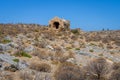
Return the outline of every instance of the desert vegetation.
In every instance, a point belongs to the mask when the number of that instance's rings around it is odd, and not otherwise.
[[[49,26],[40,25],[36,24],[23,24],[19,23],[21,24],[0,24],[0,80],[120,80],[120,51],[119,40],[120,34],[119,36],[120,31],[119,30],[115,31],[100,31],[86,32],[79,29],[64,30],[60,29],[60,31],[58,30],[51,30]]]

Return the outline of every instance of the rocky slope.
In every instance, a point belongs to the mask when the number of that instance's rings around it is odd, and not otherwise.
[[[76,29],[68,31],[60,31],[58,32],[49,30],[48,26],[43,26],[35,24],[0,24],[0,80],[26,80],[26,78],[29,80],[54,80],[54,74],[57,69],[59,65],[65,62],[69,62],[75,65],[80,66],[86,66],[89,60],[96,58],[102,57],[106,59],[111,63],[118,62],[120,62],[120,30],[114,31],[103,31],[95,32],[97,31],[91,32],[85,32],[78,29]]]

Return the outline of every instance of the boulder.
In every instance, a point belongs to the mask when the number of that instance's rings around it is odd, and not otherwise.
[[[0,44],[0,51],[6,51],[11,49],[12,48],[8,45],[10,44]]]
[[[7,70],[9,67],[9,69],[13,68],[11,66],[16,66],[14,68],[19,69],[23,69],[27,67],[28,67],[28,63],[24,61],[15,62],[15,61],[13,60],[17,58],[13,56],[9,56],[11,55],[4,53],[6,54],[0,54],[0,61],[1,59],[4,63],[5,62],[9,64],[9,66],[5,66]]]

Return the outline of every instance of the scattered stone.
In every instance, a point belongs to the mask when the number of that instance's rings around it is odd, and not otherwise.
[[[54,50],[54,48],[52,46],[48,45],[45,47],[52,50]]]
[[[32,45],[27,47],[23,50],[28,53],[30,52],[33,52],[34,51],[34,47]]]
[[[20,70],[14,65],[9,65],[11,66],[7,66],[3,69],[9,71],[14,72],[18,70]]]
[[[3,39],[7,40],[12,41],[12,38],[9,36],[7,36]]]
[[[30,65],[25,61],[19,61],[17,64],[17,68],[19,69],[23,69],[28,67]]]
[[[14,43],[15,42],[11,42],[7,44],[13,48],[18,48],[19,47],[18,44]]]
[[[72,62],[70,63],[76,64],[76,60],[74,58],[70,58],[65,61],[70,62]]]

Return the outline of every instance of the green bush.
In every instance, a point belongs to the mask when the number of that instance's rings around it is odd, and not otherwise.
[[[91,52],[94,52],[94,50],[92,49],[88,50]]]
[[[80,48],[76,48],[75,50],[80,50]]]
[[[99,55],[99,56],[103,56],[103,53],[102,53],[100,54]]]
[[[7,40],[5,39],[1,42],[5,44],[11,42],[11,40]]]
[[[66,47],[67,50],[72,49],[72,47]]]
[[[16,53],[15,56],[24,57],[26,57],[31,58],[32,56],[27,53],[23,51],[19,51],[21,52]]]
[[[13,59],[14,62],[19,62],[19,59]]]
[[[74,34],[79,34],[79,31],[76,29],[74,29],[70,31]]]

